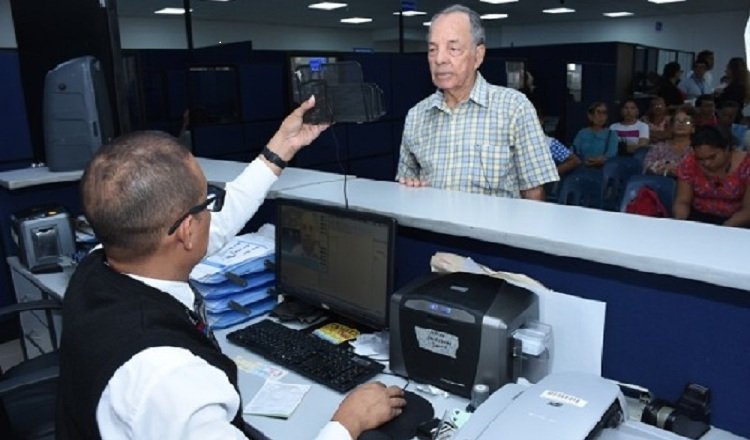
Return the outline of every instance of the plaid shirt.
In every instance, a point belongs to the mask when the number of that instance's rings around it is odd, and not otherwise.
[[[560,180],[550,153],[549,146],[533,107],[523,94],[514,90],[489,84],[478,72],[476,80],[468,100],[451,109],[444,103],[443,93],[438,91],[420,102],[409,111],[406,118],[396,179],[404,178],[419,178],[427,181],[432,187],[516,198],[520,197],[520,191],[537,187],[545,183]]]
[[[551,137],[547,137],[549,144],[549,146],[552,157],[556,164],[560,164],[566,161],[571,155],[571,151],[563,144],[557,139]]]

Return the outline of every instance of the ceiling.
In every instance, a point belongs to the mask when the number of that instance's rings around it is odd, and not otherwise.
[[[334,0],[343,3],[348,3],[348,7],[332,11],[320,11],[307,8],[308,4],[321,0],[234,0],[227,2],[219,2],[204,0],[190,0],[194,20],[214,20],[312,27],[354,28],[371,30],[392,29],[398,26],[398,17],[392,14],[400,8],[401,0]],[[629,20],[625,18],[614,19],[602,16],[602,12],[630,11],[634,13],[635,18],[641,17],[733,11],[749,11],[750,4],[749,0],[688,0],[684,2],[658,5],[644,0],[521,0],[516,3],[494,5],[476,0],[462,0],[464,4],[482,14],[491,13],[505,13],[510,15],[506,19],[485,21],[485,27],[511,25],[557,23],[584,20]],[[153,14],[155,10],[165,7],[183,7],[183,0],[118,0],[117,7],[120,16],[148,18],[161,17]],[[428,21],[435,12],[461,0],[413,0],[417,10],[427,12],[424,16],[404,17],[405,28],[422,28],[422,23]],[[373,22],[360,25],[345,24],[339,23],[339,19],[354,16],[373,18]],[[562,6],[577,10],[571,14],[543,14],[542,9]],[[174,20],[181,16],[168,16]]]

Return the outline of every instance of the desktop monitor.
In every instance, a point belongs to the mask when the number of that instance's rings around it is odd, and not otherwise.
[[[393,286],[396,223],[394,219],[379,215],[291,200],[279,199],[277,203],[276,252],[276,284],[278,293],[329,310],[340,317],[355,323],[378,329],[387,328],[388,306]]]

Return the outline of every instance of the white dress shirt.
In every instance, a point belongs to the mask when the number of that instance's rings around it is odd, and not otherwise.
[[[148,439],[171,440],[198,439],[245,439],[245,435],[231,423],[240,406],[240,397],[224,372],[183,348],[163,346],[148,348],[136,354],[116,370],[102,394],[96,409],[96,417],[102,439]],[[209,237],[208,254],[214,253],[239,232],[264,201],[266,193],[277,178],[265,163],[256,158],[235,180],[226,184],[227,193],[222,211],[212,214]],[[153,279],[127,274],[133,278],[172,296],[188,308],[193,308],[194,294],[188,283]],[[315,440],[352,440],[348,432],[339,422],[329,422],[320,432]]]

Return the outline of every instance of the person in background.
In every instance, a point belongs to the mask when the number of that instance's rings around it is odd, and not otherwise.
[[[730,145],[747,151],[748,145],[745,144],[746,136],[748,129],[747,125],[733,122],[738,119],[738,115],[741,110],[739,104],[733,101],[725,101],[720,109],[719,109],[717,117],[718,121],[718,127],[722,132],[723,135],[730,141]]]
[[[643,166],[643,172],[652,174],[676,177],[678,166],[691,150],[691,137],[695,130],[695,126],[693,123],[693,117],[694,111],[692,107],[686,106],[677,111],[672,118],[672,138],[655,144],[649,150],[644,159]]]
[[[209,193],[206,178],[194,156],[175,138],[161,131],[132,132],[99,149],[84,172],[81,183],[83,210],[103,248],[90,253],[78,266],[63,297],[63,334],[59,352],[60,366],[56,432],[59,439],[105,438],[134,439],[265,438],[243,421],[235,361],[223,355],[199,313],[194,309],[197,298],[187,281],[191,270],[209,253],[215,252],[237,234],[265,199],[266,194],[286,164],[300,148],[311,143],[327,127],[303,124],[303,114],[316,103],[312,97],[289,115],[261,153],[236,179],[226,184],[225,190]],[[347,396],[317,438],[323,440],[356,438],[364,430],[378,426],[399,414],[405,403],[401,389],[374,383],[361,386]]]
[[[649,109],[642,119],[649,127],[649,143],[654,144],[658,142],[665,141],[671,137],[671,121],[663,98],[659,97],[655,97],[651,100]]]
[[[432,187],[517,198],[545,200],[543,184],[559,180],[555,165],[550,155],[547,142],[532,105],[523,94],[515,90],[489,84],[478,71],[485,57],[484,31],[479,14],[463,5],[453,5],[436,14],[431,21],[428,37],[428,58],[432,81],[438,90],[411,108],[406,117],[396,178],[401,184],[416,187],[428,185]]]
[[[685,98],[683,94],[677,86],[677,84],[680,80],[682,75],[682,71],[678,62],[670,62],[664,66],[662,75],[659,81],[656,92],[657,96],[662,97],[668,107],[673,108],[680,106],[684,103]]]
[[[739,57],[734,57],[728,62],[725,73],[727,78],[727,86],[717,95],[716,100],[720,107],[727,101],[733,101],[738,103],[742,107],[750,101],[750,85],[748,68],[744,59]],[[739,122],[738,118],[735,122]]]
[[[713,70],[715,63],[715,59],[714,52],[710,50],[701,50],[696,56],[696,61],[700,61],[706,64],[706,70],[703,75],[703,79],[705,84],[707,93],[713,93],[715,90],[717,84],[713,75]]]
[[[639,110],[635,101],[631,99],[626,99],[621,106],[621,114],[622,118],[621,122],[617,122],[610,125],[610,129],[616,133],[620,142],[624,144],[624,149],[623,153],[631,154],[638,148],[648,145],[650,136],[648,124],[638,120],[639,114]]]
[[[608,111],[605,103],[601,102],[594,102],[589,107],[587,111],[589,126],[581,129],[576,135],[573,144],[573,150],[581,159],[586,167],[590,167],[599,168],[603,166],[605,161],[617,154],[618,140],[617,134],[607,128]]]
[[[694,100],[699,96],[713,93],[713,89],[710,89],[705,79],[705,77],[708,67],[705,60],[697,59],[693,64],[693,69],[691,73],[679,82],[678,87],[683,93],[688,100]]]
[[[557,139],[546,135],[546,132],[545,135],[549,143],[550,152],[557,168],[558,173],[561,178],[566,174],[578,167],[581,163],[580,158],[562,143]],[[544,126],[544,116],[541,107],[537,104],[535,104],[536,111],[541,125]]]
[[[673,207],[673,214],[675,218],[729,226],[744,227],[750,226],[750,162],[750,157],[746,152],[733,149],[717,127],[706,126],[697,128],[692,140],[693,150],[680,164],[677,171],[678,179],[676,196]]]
[[[706,125],[715,126],[719,123],[716,114],[716,104],[713,95],[701,95],[696,99],[695,104],[696,113],[695,116],[694,121],[697,127]]]

